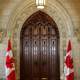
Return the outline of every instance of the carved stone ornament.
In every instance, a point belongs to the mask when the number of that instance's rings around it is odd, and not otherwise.
[[[5,29],[0,29],[0,43],[2,43],[3,39],[6,35],[6,33],[7,33]]]

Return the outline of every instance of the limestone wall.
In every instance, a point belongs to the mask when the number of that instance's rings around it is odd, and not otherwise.
[[[60,34],[60,68],[61,80],[64,80],[63,69],[63,63],[64,55],[68,39],[71,39],[73,48],[72,51],[73,55],[74,67],[75,76],[75,80],[80,80],[80,43],[79,45],[80,41],[80,28],[79,30],[80,24],[80,1],[78,0],[48,0],[46,1],[46,5],[45,7],[42,11],[46,13],[52,17],[55,21],[58,26],[58,27]],[[23,24],[28,17],[35,12],[39,10],[37,9],[35,4],[35,0],[0,0],[0,32],[2,35],[0,38],[0,79],[3,78],[5,78],[5,66],[4,68],[5,60],[5,54],[7,43],[8,37],[7,33],[10,32],[11,32],[12,36],[11,34],[12,47],[13,53],[15,57],[16,65],[16,70],[17,80],[19,80],[20,68],[20,32]]]

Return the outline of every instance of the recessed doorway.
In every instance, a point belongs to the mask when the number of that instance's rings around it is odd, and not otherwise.
[[[20,33],[21,38],[20,36],[21,44],[20,42],[21,46],[19,47],[21,47],[20,62],[20,80],[60,80],[60,65],[59,48],[59,33],[58,28],[54,20],[49,16],[45,13],[41,11],[39,11],[35,13],[30,16],[25,22],[22,27],[21,34]]]

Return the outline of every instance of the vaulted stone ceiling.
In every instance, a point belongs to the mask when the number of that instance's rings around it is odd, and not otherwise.
[[[57,0],[60,1],[68,10],[70,6],[72,8],[78,13],[80,13],[80,0]],[[1,11],[1,10],[5,9],[8,5],[9,7],[9,4],[13,4],[16,3],[17,4],[22,1],[26,1],[24,0],[0,0],[0,13]]]
[[[73,23],[75,27],[74,28],[75,30],[74,31],[76,35],[77,36],[79,41],[80,41],[80,37],[79,39],[80,35],[79,36],[80,30],[80,28],[79,30],[80,24],[80,0],[56,0],[59,1],[61,3],[68,12],[70,15],[72,19]],[[22,2],[26,0],[0,0],[0,21],[2,24],[1,18],[5,15],[10,15],[10,14],[15,7]],[[54,0],[50,0],[52,1]],[[31,0],[29,0],[29,1],[30,1]],[[34,0],[34,1],[35,1],[36,0]]]
[[[57,0],[61,2],[65,6],[65,8],[67,8],[69,10],[71,7],[73,10],[76,11],[76,13],[80,14],[80,0]],[[0,0],[0,12],[1,12],[9,6],[10,7],[12,3],[13,6],[14,4],[19,4],[19,2],[25,1],[25,0]],[[0,13],[1,14],[1,13]]]

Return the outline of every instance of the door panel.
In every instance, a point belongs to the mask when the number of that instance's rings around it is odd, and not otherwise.
[[[20,80],[59,80],[60,75],[59,62],[58,46],[58,38],[56,30],[53,25],[52,25],[49,23],[45,23],[43,20],[44,19],[42,19],[38,21],[37,20],[35,24],[33,23],[27,24],[27,28],[26,25],[22,32],[22,44],[21,51],[22,49],[21,53],[22,52],[21,57],[22,61],[21,59],[21,69],[20,67],[21,71]],[[38,17],[40,15],[39,13]]]
[[[39,40],[37,39],[32,39],[32,75],[34,76],[38,76],[39,74],[39,55],[38,57],[39,53]]]

